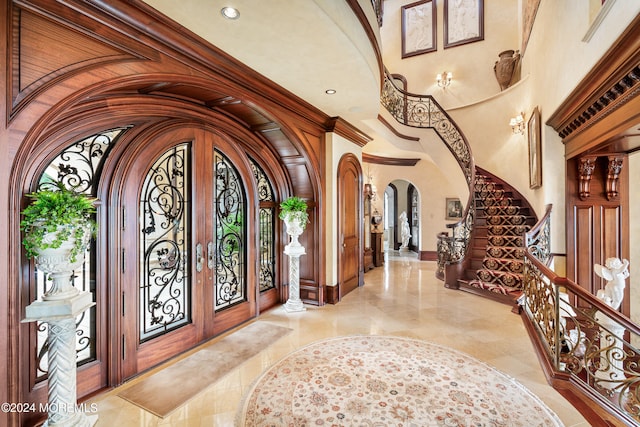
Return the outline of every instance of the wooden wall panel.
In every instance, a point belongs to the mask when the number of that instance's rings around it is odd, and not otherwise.
[[[574,271],[574,276],[577,282],[582,286],[588,289],[592,289],[592,283],[591,266],[593,265],[595,244],[593,225],[594,223],[594,209],[590,206],[575,206],[575,218],[574,229],[575,241],[573,257],[575,260],[576,267]]]
[[[580,161],[580,156],[567,161],[567,188],[566,201],[567,217],[567,276],[594,295],[607,283],[594,273],[594,264],[605,264],[606,259],[612,257],[629,258],[629,247],[628,182],[628,158],[623,156],[623,165],[618,180],[619,193],[617,197],[607,197],[607,175],[609,159],[607,155],[588,155],[595,158],[595,167],[588,183],[588,195],[579,196],[580,176],[578,165]],[[622,310],[624,314],[629,315],[629,287],[626,287]]]
[[[622,247],[621,237],[621,216],[622,208],[619,206],[602,206],[601,210],[602,224],[601,228],[602,256],[602,262],[608,258],[613,257],[622,257],[621,251]]]

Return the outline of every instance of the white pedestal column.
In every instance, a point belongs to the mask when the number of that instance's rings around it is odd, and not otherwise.
[[[306,310],[300,298],[299,279],[299,266],[300,256],[306,254],[304,247],[300,245],[296,246],[288,245],[285,248],[284,253],[289,256],[290,261],[289,266],[289,297],[287,301],[284,305],[285,310],[289,312],[297,312]]]
[[[76,390],[76,317],[80,314],[94,305],[91,294],[87,292],[82,292],[71,298],[65,300],[45,301],[38,300],[26,307],[26,317],[22,322],[32,322],[39,321],[48,323],[48,417],[44,427],[92,427],[97,421],[98,415],[88,416],[82,412],[76,412],[77,395]]]
[[[38,300],[26,307],[26,316],[23,322],[46,322],[48,326],[48,417],[44,427],[93,427],[98,419],[97,415],[88,416],[83,412],[77,411],[76,317],[94,305],[91,292],[79,292],[73,285],[71,278],[73,271],[84,261],[82,256],[72,262],[68,254],[68,247],[58,249],[51,249],[40,252],[36,259],[38,269],[49,274],[53,282],[49,290]]]
[[[289,256],[289,297],[283,308],[288,312],[298,312],[306,310],[300,298],[299,279],[299,266],[300,256],[306,254],[305,248],[298,242],[298,236],[303,232],[304,228],[301,224],[299,219],[295,218],[286,218],[285,221],[287,234],[291,237],[291,242],[285,246],[284,253]]]

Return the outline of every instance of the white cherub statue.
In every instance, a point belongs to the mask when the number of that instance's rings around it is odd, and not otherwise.
[[[629,261],[625,259],[621,260],[618,258],[607,258],[604,266],[595,263],[594,268],[596,274],[607,281],[605,288],[597,291],[597,297],[616,310],[620,307],[624,295],[625,279],[629,277],[629,270],[628,272]]]

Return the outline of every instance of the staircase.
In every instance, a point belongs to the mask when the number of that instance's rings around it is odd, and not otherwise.
[[[526,201],[519,193],[502,181],[487,172],[477,168],[474,189],[474,197],[476,212],[471,240],[471,259],[462,277],[457,282],[460,289],[508,304],[515,304],[522,291],[525,248],[525,233],[537,222],[537,218]]]

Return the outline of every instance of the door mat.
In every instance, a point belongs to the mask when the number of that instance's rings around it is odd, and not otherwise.
[[[118,393],[120,397],[159,417],[163,418],[218,380],[235,368],[260,352],[280,338],[292,331],[291,329],[267,323],[255,322],[209,345],[206,345],[191,355],[155,373]]]

